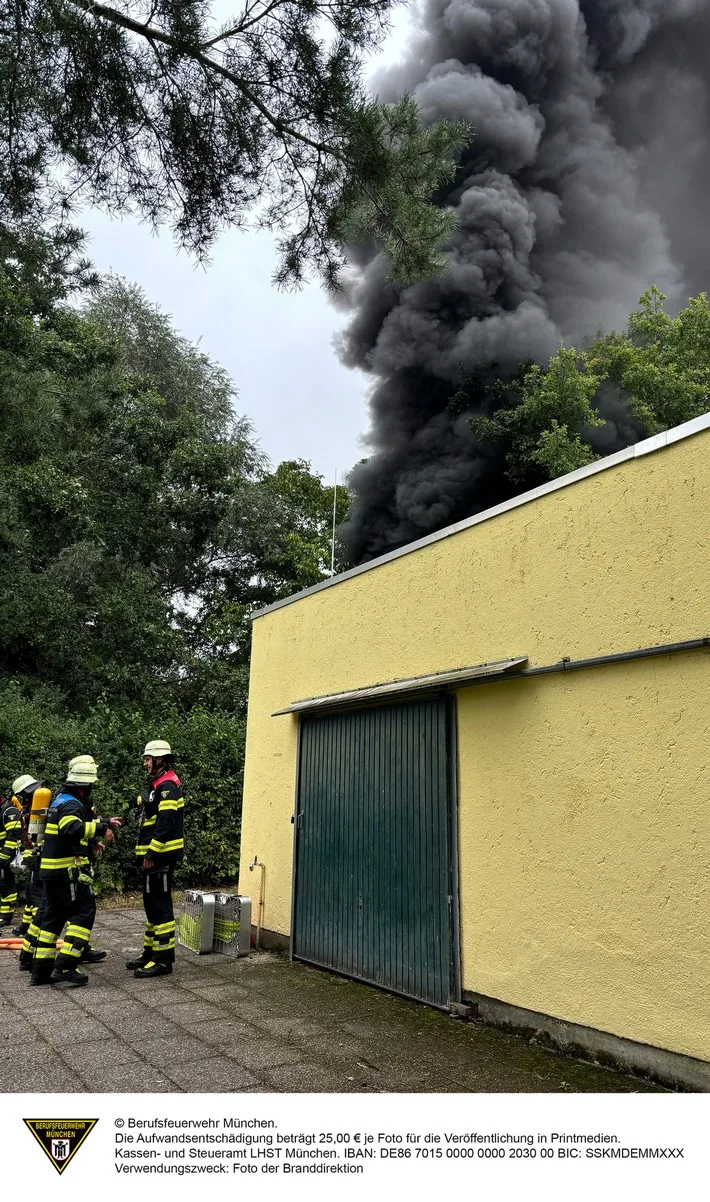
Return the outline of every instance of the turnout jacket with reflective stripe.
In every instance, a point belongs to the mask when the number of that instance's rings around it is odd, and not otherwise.
[[[184,804],[181,782],[174,772],[169,771],[152,781],[138,800],[143,809],[135,855],[140,859],[148,857],[156,861],[156,866],[177,862],[182,859],[184,849],[183,826]]]
[[[87,863],[87,852],[89,843],[106,832],[109,823],[97,818],[86,819],[84,803],[72,793],[71,786],[64,786],[52,801],[47,818],[44,841],[41,848],[40,879],[59,879],[62,875],[69,876],[70,871]]]
[[[21,837],[22,819],[21,814],[12,801],[5,801],[0,808],[0,866],[7,866],[14,857],[18,849]]]

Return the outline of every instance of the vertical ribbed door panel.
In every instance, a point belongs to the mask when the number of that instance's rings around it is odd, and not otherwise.
[[[451,953],[451,852],[446,702],[440,698],[302,718],[298,801],[293,956],[437,1005],[446,1006],[450,998]]]

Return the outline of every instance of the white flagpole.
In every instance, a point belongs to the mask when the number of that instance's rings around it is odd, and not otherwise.
[[[335,471],[334,486],[333,515],[332,530],[331,568],[331,575],[335,574],[334,568],[335,556],[335,540],[336,518],[337,481],[337,467]]]

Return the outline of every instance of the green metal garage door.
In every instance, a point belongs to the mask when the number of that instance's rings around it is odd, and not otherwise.
[[[452,772],[446,699],[436,698],[369,709],[301,717],[292,956],[445,1008],[458,995],[453,872]]]

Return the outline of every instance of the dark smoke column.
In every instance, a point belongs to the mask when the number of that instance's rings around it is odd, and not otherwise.
[[[429,0],[419,10],[419,32],[405,62],[380,81],[379,92],[386,101],[413,89],[426,120],[467,118],[476,136],[444,201],[456,209],[460,225],[448,248],[449,270],[439,278],[399,292],[387,287],[380,256],[364,264],[350,296],[355,314],[340,347],[344,363],[372,372],[375,382],[371,400],[371,458],[350,477],[357,499],[342,536],[355,563],[371,558],[496,503],[513,492],[492,452],[479,447],[465,416],[447,407],[461,380],[461,367],[484,376],[506,374],[525,360],[545,361],[562,340],[576,342],[600,329],[622,328],[640,293],[653,282],[675,298],[682,293],[683,277],[671,251],[661,215],[644,199],[644,164],[637,154],[639,138],[624,99],[655,69],[663,41],[683,45],[705,31],[701,49],[708,59],[708,0]],[[697,65],[698,84],[705,88],[704,65]],[[656,105],[656,122],[662,124],[662,106]]]

